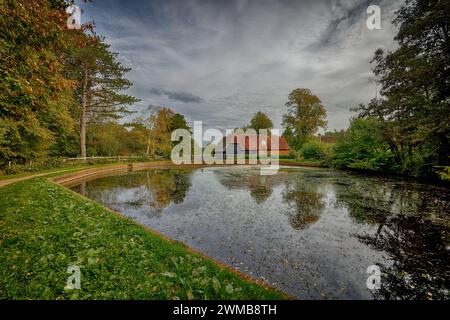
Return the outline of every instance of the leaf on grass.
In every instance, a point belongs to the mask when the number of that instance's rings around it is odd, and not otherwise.
[[[192,273],[194,277],[200,275],[206,271],[207,269],[207,267],[206,266],[202,266],[202,267],[197,268],[192,271]]]
[[[163,272],[165,273],[161,273],[161,275],[167,277],[172,278],[176,277],[176,274],[171,272]]]
[[[97,257],[89,257],[88,259],[88,263],[89,265],[96,264],[101,260]]]
[[[217,278],[212,278],[212,285],[215,292],[218,293],[220,289],[221,286],[220,283]]]
[[[225,290],[228,294],[232,294],[234,291],[234,289],[232,285],[231,284],[227,284],[225,288]]]

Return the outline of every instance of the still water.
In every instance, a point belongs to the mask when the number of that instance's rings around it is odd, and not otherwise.
[[[232,166],[191,170],[163,169],[133,172],[86,181],[71,188],[76,191],[172,238],[183,242],[218,260],[301,299],[450,299],[450,193],[448,189],[413,182],[345,173],[324,169],[296,168],[282,168],[278,174],[271,176],[261,176],[258,168]],[[367,268],[372,265],[380,266],[381,274],[381,289],[372,291],[367,288]]]

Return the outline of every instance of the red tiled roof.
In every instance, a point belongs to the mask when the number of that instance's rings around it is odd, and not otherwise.
[[[258,135],[233,135],[230,139],[229,137],[227,143],[235,143],[239,144],[242,150],[248,151],[259,150],[259,140],[260,140]],[[265,136],[265,139],[263,137],[262,149],[273,150],[290,150],[289,146],[284,138],[285,137],[273,136]],[[272,138],[278,138],[278,149],[272,149]],[[264,146],[264,140],[265,140],[265,144],[267,147]],[[275,147],[276,142],[273,146]]]

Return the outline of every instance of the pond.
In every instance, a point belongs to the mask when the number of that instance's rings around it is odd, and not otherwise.
[[[164,234],[188,245],[257,279],[261,279],[298,299],[448,299],[450,295],[450,209],[450,190],[416,182],[339,172],[327,169],[283,167],[275,176],[261,176],[258,168],[246,166],[229,166],[194,169],[159,169],[132,172],[85,181],[71,188],[92,199]],[[374,264],[381,269],[381,288],[368,290],[367,280],[370,275],[366,270]]]

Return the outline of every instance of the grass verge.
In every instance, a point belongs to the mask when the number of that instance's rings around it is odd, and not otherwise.
[[[281,299],[286,297],[281,293],[245,280],[235,273],[218,265],[211,260],[193,252],[180,243],[168,240],[146,229],[123,217],[118,216],[100,205],[85,199],[43,178],[36,178],[0,188],[0,299]],[[64,288],[68,277],[67,267],[74,264],[81,268],[81,290],[68,290]]]
[[[34,171],[28,171],[16,174],[6,175],[0,175],[0,181],[3,181],[37,175],[37,174],[48,177],[49,176],[53,176],[57,175],[66,174],[72,172],[80,171],[86,169],[112,167],[116,165],[125,165],[130,162],[110,162],[112,163],[88,164],[76,164],[47,169],[40,170]],[[148,161],[145,163],[157,163],[162,161]]]
[[[292,165],[305,166],[328,167],[327,166],[322,160],[312,160],[304,159],[300,160],[292,159],[281,159],[279,160],[280,164]]]

